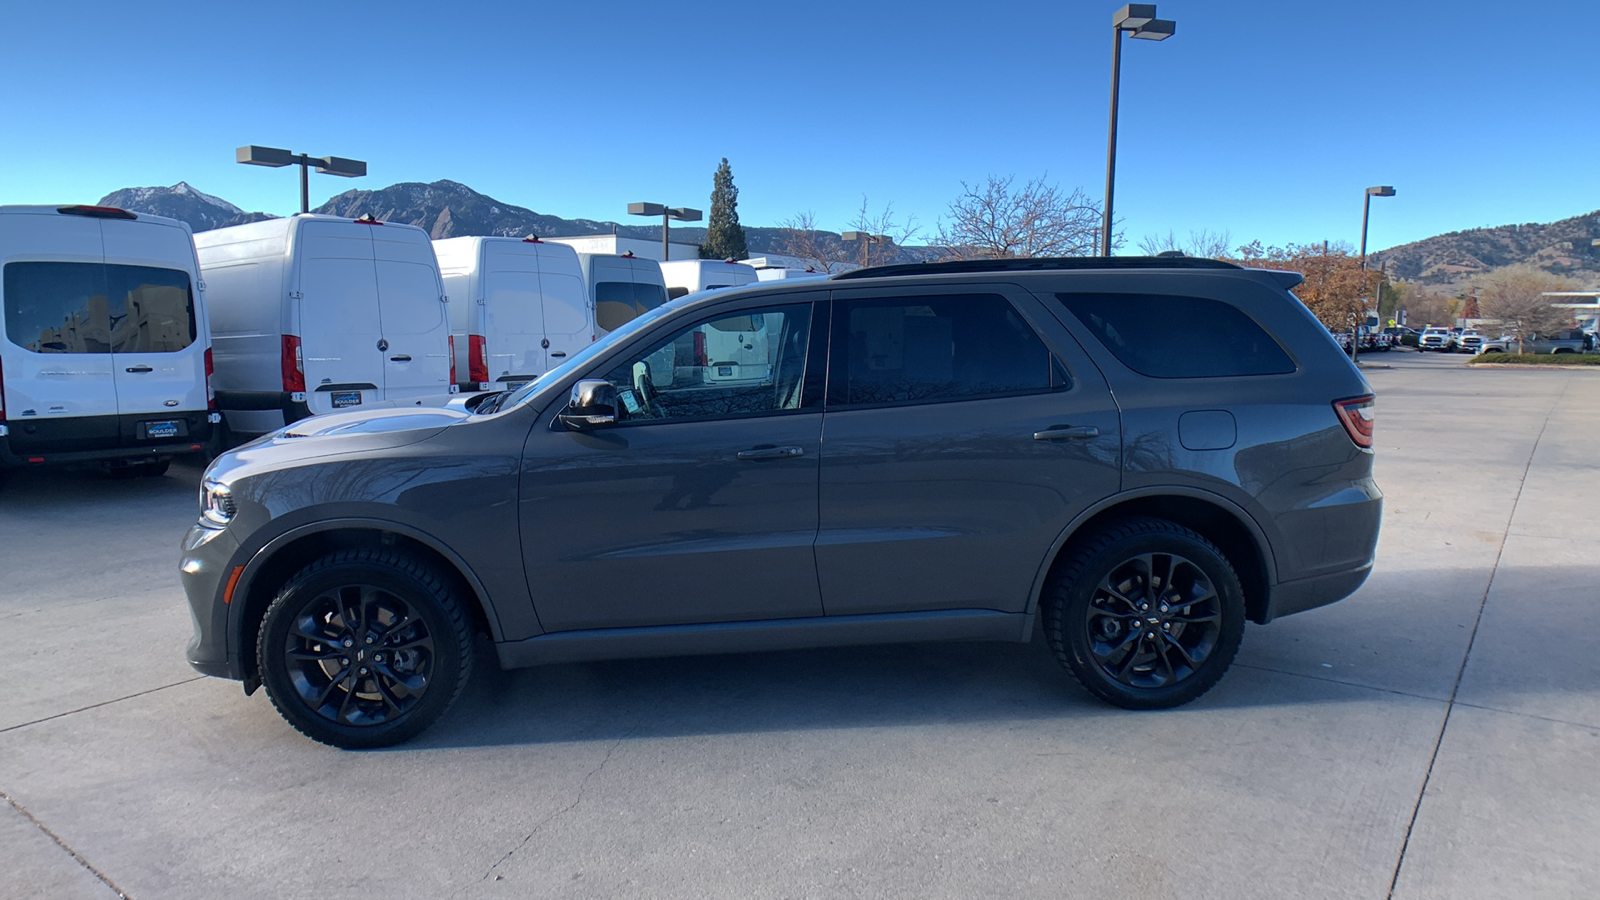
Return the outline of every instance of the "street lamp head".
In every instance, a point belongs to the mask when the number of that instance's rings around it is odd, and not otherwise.
[[[840,236],[842,241],[850,242],[863,241],[870,243],[881,243],[889,240],[888,235],[876,234],[858,231],[845,231]]]
[[[1374,186],[1366,189],[1366,194],[1370,196],[1387,197],[1391,197],[1395,195],[1395,189],[1391,186]]]
[[[1160,41],[1172,36],[1175,32],[1175,21],[1171,20],[1153,19],[1132,32],[1132,37],[1138,39]]]
[[[248,164],[272,167],[281,167],[291,165],[296,161],[293,152],[283,149],[249,145],[236,148],[236,161],[241,164]]]
[[[1152,4],[1128,4],[1114,13],[1113,22],[1114,27],[1125,30],[1133,30],[1143,27],[1156,17],[1156,6]]]
[[[318,160],[321,164],[316,168],[317,173],[348,177],[364,177],[367,173],[367,165],[365,161],[356,160],[330,156]]]
[[[633,215],[650,216],[662,215],[666,213],[666,209],[662,204],[652,203],[639,202],[628,204],[628,213]]]
[[[702,211],[697,209],[687,208],[668,208],[665,213],[672,219],[683,221],[700,221],[702,217]]]

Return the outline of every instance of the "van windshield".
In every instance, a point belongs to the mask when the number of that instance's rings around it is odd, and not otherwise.
[[[6,337],[13,343],[35,353],[99,354],[106,353],[175,352],[190,346],[197,336],[192,285],[187,271],[143,266],[66,262],[15,262],[4,265],[3,288]]]

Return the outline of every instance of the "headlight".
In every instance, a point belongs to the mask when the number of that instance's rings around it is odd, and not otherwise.
[[[202,482],[200,495],[201,513],[203,520],[220,527],[228,525],[237,510],[236,503],[228,486],[218,482],[206,480]]]

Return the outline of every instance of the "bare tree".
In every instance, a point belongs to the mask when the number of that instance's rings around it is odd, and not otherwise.
[[[1551,274],[1531,264],[1524,263],[1498,269],[1483,278],[1483,288],[1479,296],[1480,309],[1484,317],[1498,319],[1504,328],[1517,339],[1519,355],[1523,349],[1522,342],[1533,335],[1549,333],[1570,324],[1570,310],[1555,307],[1546,292],[1564,290],[1568,285],[1566,279]]]
[[[782,231],[781,246],[783,254],[804,260],[819,272],[831,274],[847,265],[844,261],[845,249],[835,234],[817,230],[815,212],[804,211],[778,224]]]
[[[1165,237],[1157,235],[1148,235],[1139,242],[1138,247],[1145,255],[1154,256],[1162,252],[1177,251],[1191,257],[1223,259],[1232,257],[1231,236],[1227,229],[1215,232],[1203,228],[1198,231],[1190,231],[1188,240],[1181,243],[1170,229]]]
[[[1096,252],[1101,220],[1099,208],[1078,188],[1067,194],[1037,177],[1014,189],[1014,176],[998,177],[991,174],[983,185],[975,186],[962,182],[962,193],[948,208],[948,222],[941,224],[937,238],[957,258],[1017,258],[1091,255]]]
[[[886,265],[897,261],[900,255],[900,249],[921,234],[921,227],[917,224],[915,216],[909,216],[902,222],[896,215],[891,204],[887,204],[876,214],[871,213],[868,198],[863,195],[860,207],[850,223],[850,229],[865,236],[859,240],[865,245],[857,250],[856,259],[861,266]]]

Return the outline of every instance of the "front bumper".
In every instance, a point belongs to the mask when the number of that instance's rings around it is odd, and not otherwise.
[[[231,531],[195,524],[184,537],[180,576],[190,609],[194,632],[185,654],[191,667],[203,674],[242,680],[243,673],[240,659],[230,659],[228,648],[229,598],[225,596],[229,580],[244,562],[235,560],[240,548]]]

